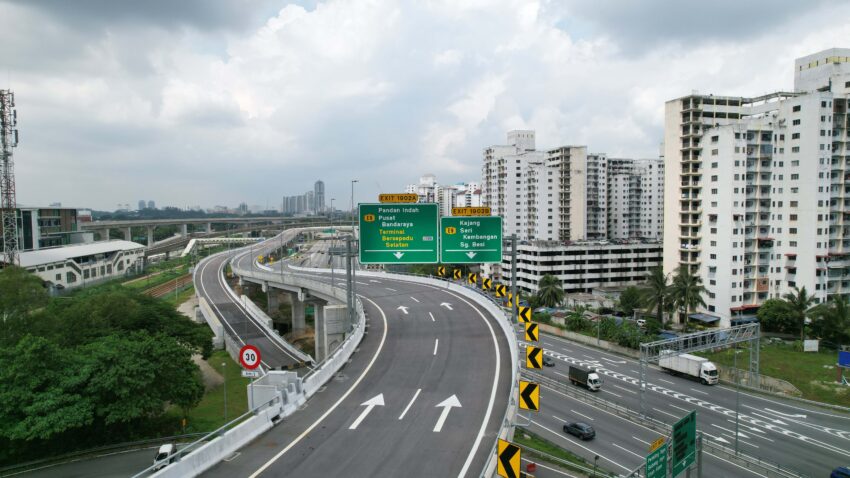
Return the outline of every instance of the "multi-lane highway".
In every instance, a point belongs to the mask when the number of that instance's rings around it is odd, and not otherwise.
[[[827,476],[834,467],[850,463],[850,416],[780,398],[740,393],[739,447],[741,452],[790,468],[806,476]],[[648,451],[647,443],[657,438],[657,434],[553,390],[544,387],[541,392],[542,411],[533,420],[532,429],[587,458],[599,454],[607,469],[620,473],[638,466]],[[697,410],[698,428],[703,431],[705,438],[730,447],[735,445],[735,389],[723,385],[707,386],[683,377],[675,377],[655,368],[648,370],[647,410],[655,418],[671,424],[692,410]],[[546,354],[554,358],[556,365],[541,372],[545,375],[569,385],[567,370],[569,363],[596,367],[604,381],[599,397],[639,411],[638,383],[640,366],[636,361],[551,336],[543,336],[541,344]],[[593,425],[597,432],[596,439],[588,443],[570,443],[559,427],[566,420],[582,420]],[[707,453],[705,465],[709,476],[756,476]]]
[[[461,295],[443,288],[391,279],[358,278],[358,291],[368,317],[368,333],[350,363],[300,411],[209,472],[208,476],[346,476],[359,477],[415,475],[424,476],[478,476],[489,458],[508,404],[513,359],[507,342],[496,321],[484,308]],[[307,274],[310,278],[331,281],[330,274]],[[252,260],[248,254],[235,260]],[[289,274],[306,274],[288,269]]]

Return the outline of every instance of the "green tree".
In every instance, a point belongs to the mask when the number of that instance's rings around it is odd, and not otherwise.
[[[543,306],[553,308],[558,306],[563,302],[564,292],[561,282],[558,278],[549,274],[545,274],[540,280],[538,284],[538,289],[537,296],[539,303]]]
[[[623,291],[620,295],[618,303],[618,309],[624,314],[629,317],[632,317],[635,309],[641,308],[643,303],[643,298],[641,292],[637,287],[630,286],[623,290]]]
[[[644,303],[647,307],[656,311],[656,318],[663,328],[664,322],[664,313],[672,311],[672,300],[670,300],[671,286],[669,283],[668,276],[664,274],[661,267],[655,267],[647,274],[646,279],[645,288],[643,289]]]
[[[683,310],[685,315],[685,329],[689,328],[688,315],[699,306],[705,307],[706,305],[702,296],[706,291],[699,276],[692,273],[688,267],[684,266],[680,266],[673,279],[671,289],[671,295],[672,301],[677,310]]]
[[[589,321],[584,317],[584,313],[586,309],[583,307],[577,307],[571,311],[566,318],[566,324],[568,329],[576,331],[582,331],[588,327]]]
[[[816,307],[811,313],[814,319],[812,323],[812,332],[818,337],[831,343],[836,346],[850,343],[850,304],[845,296],[836,295],[826,304],[822,304]]]
[[[8,266],[0,270],[0,317],[22,314],[28,313],[45,305],[48,299],[48,295],[43,285],[43,281],[37,276],[17,266]]]
[[[808,311],[815,302],[815,298],[807,293],[805,286],[800,289],[796,287],[790,292],[783,295],[783,297],[788,303],[790,308],[791,316],[797,324],[799,328],[801,341],[805,340],[805,321]]]
[[[760,323],[764,330],[775,332],[789,332],[797,330],[797,323],[794,317],[790,303],[780,297],[766,300],[759,309],[757,315]]]

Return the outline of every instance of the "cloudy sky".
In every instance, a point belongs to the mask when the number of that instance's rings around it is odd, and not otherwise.
[[[441,183],[479,180],[482,148],[504,142],[507,129],[536,129],[539,148],[586,143],[591,151],[629,157],[656,157],[663,131],[663,101],[696,91],[750,96],[792,87],[794,58],[832,47],[850,47],[850,6],[847,2],[782,0],[760,1],[715,0],[710,2],[581,0],[344,0],[287,2],[272,0],[0,0],[0,86],[16,92],[21,143],[15,153],[19,204],[41,205],[60,200],[65,205],[111,210],[118,204],[153,198],[160,206],[279,204],[281,195],[301,194],[321,178],[338,206],[349,206],[350,179],[359,179],[355,200],[374,201],[378,192],[399,192],[424,173],[434,173]]]

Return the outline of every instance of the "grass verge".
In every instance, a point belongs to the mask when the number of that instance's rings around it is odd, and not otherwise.
[[[583,458],[573,453],[558,446],[552,442],[524,428],[519,427],[514,436],[513,443],[517,444],[524,448],[524,453],[535,457],[543,461],[547,461],[545,456],[535,453],[535,450],[557,458],[573,464],[588,468],[593,468],[593,464],[588,462]],[[597,468],[598,476],[616,476],[603,469]],[[567,466],[563,463],[556,462],[552,463],[559,466]]]
[[[804,399],[850,407],[850,387],[836,383],[837,372],[835,365],[837,361],[837,351],[804,352],[796,350],[792,344],[766,344],[761,346],[759,354],[760,373],[768,376],[788,381],[802,392]],[[699,354],[722,366],[732,367],[734,363],[733,348],[717,352]],[[738,368],[747,369],[749,357],[748,349],[739,349],[738,360]]]
[[[248,379],[241,377],[241,368],[224,350],[218,350],[213,353],[206,362],[219,373],[224,375],[226,379],[224,383],[207,390],[199,405],[187,413],[185,433],[202,432],[212,431],[225,424],[224,409],[225,383],[227,390],[227,421],[231,420],[245,413],[248,407],[247,392]],[[167,415],[179,424],[182,417],[182,411],[175,406],[168,410]]]

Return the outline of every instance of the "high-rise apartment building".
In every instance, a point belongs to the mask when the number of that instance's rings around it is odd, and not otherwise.
[[[417,202],[424,203],[430,202],[439,204],[439,214],[442,216],[450,216],[453,207],[472,207],[481,205],[481,192],[478,183],[459,183],[451,185],[439,185],[434,174],[428,174],[421,176],[418,184],[408,184],[405,188],[405,193],[413,194],[417,194],[419,198]]]
[[[508,133],[508,145],[495,145],[485,149],[482,170],[482,204],[491,207],[494,214],[504,217],[503,232],[505,236],[516,233],[521,240],[566,241],[643,238],[654,240],[660,237],[662,224],[660,215],[663,208],[663,166],[660,160],[609,159],[605,154],[587,153],[587,146],[564,146],[544,151],[535,151],[534,131],[514,131]],[[610,210],[612,200],[617,201],[617,211],[626,214],[623,218],[614,218]]]
[[[847,110],[850,99],[850,49],[832,49],[795,60],[794,92],[780,92],[753,98],[694,94],[666,102],[665,118],[665,190],[664,271],[670,273],[682,265],[699,274],[707,289],[705,313],[715,317],[723,327],[738,319],[747,319],[769,298],[779,297],[796,287],[805,287],[821,303],[834,294],[850,294],[850,165]]]

